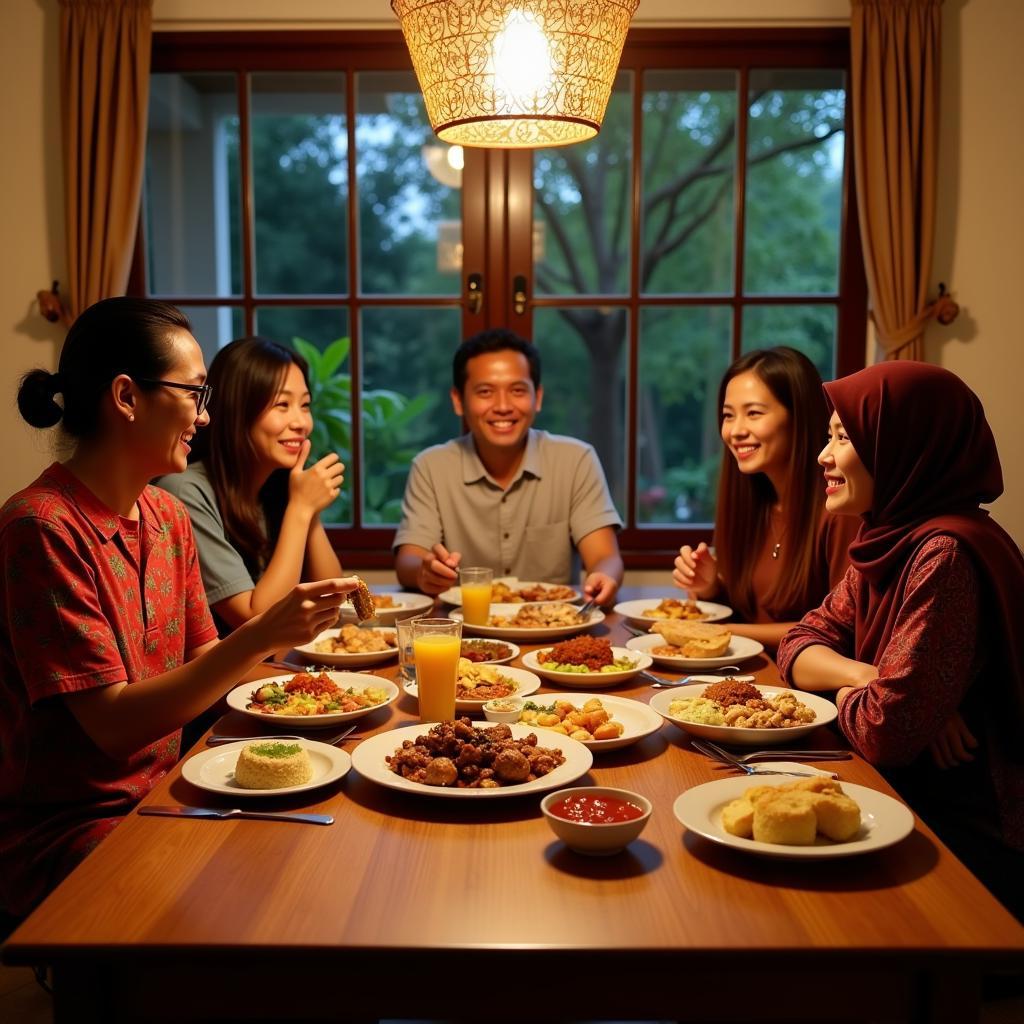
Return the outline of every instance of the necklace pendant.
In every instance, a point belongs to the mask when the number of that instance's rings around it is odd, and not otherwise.
[[[776,542],[772,550],[771,554],[771,558],[776,560],[778,559],[781,546],[781,542]]]

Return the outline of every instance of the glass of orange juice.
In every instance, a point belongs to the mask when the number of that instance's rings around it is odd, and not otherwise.
[[[493,570],[488,567],[468,567],[459,569],[461,598],[463,618],[466,623],[474,625],[486,625],[488,621],[492,594]]]
[[[458,666],[461,649],[461,621],[452,619],[423,617],[412,620],[414,654],[420,718],[425,722],[449,721],[455,718],[456,685]]]

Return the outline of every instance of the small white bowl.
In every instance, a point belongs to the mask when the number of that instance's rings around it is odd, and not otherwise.
[[[594,787],[573,787],[552,792],[541,800],[541,809],[552,831],[575,852],[591,856],[608,856],[618,853],[641,834],[651,815],[653,806],[646,797],[628,790],[598,786]],[[639,817],[627,821],[597,824],[572,821],[555,815],[549,810],[552,805],[572,796],[611,797],[631,803],[641,808],[644,813]]]
[[[494,698],[483,703],[482,709],[486,719],[494,723],[513,723],[518,722],[525,703],[522,698],[514,697],[505,697],[503,698]]]

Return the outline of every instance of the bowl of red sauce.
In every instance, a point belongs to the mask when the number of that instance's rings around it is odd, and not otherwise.
[[[628,790],[605,787],[575,787],[552,792],[541,800],[541,809],[549,825],[558,837],[577,853],[594,856],[604,856],[618,853],[641,834],[652,813],[652,804],[647,798]]]

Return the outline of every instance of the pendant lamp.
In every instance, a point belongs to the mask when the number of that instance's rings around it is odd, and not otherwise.
[[[599,132],[629,24],[640,0],[391,0],[392,9],[399,18],[434,132],[447,143],[484,148],[534,148],[566,145],[590,139]]]

